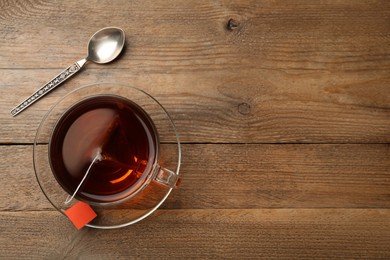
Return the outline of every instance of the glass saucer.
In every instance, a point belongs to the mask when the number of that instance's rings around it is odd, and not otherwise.
[[[51,204],[59,211],[63,213],[79,201],[75,197],[70,204],[64,204],[69,195],[57,181],[51,169],[49,155],[49,143],[52,132],[61,116],[71,107],[76,103],[84,99],[100,95],[105,95],[116,96],[130,100],[139,105],[150,117],[156,126],[160,142],[159,151],[159,165],[172,171],[179,175],[181,159],[181,150],[179,138],[174,124],[170,116],[162,105],[153,97],[147,93],[139,89],[124,84],[116,83],[96,83],[81,87],[71,92],[57,102],[48,112],[43,119],[38,128],[35,138],[33,150],[33,160],[36,177],[42,191]],[[140,193],[133,197],[118,204],[110,205],[90,205],[98,216],[87,225],[89,227],[103,229],[119,228],[133,224],[145,218],[155,211],[166,199],[172,191],[170,187],[151,181]]]

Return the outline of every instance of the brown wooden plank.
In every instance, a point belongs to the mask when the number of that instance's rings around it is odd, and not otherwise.
[[[288,74],[278,71],[241,70],[234,72],[227,71],[218,73],[204,72],[177,74],[138,74],[130,70],[100,70],[88,68],[38,102],[15,118],[11,117],[9,111],[61,70],[0,70],[0,131],[0,143],[32,143],[39,123],[47,111],[60,97],[82,85],[106,81],[122,82],[138,87],[155,96],[168,109],[176,124],[183,142],[208,142],[271,143],[275,142],[332,143],[375,143],[390,142],[390,95],[388,95],[389,71],[351,72],[342,72],[323,75],[307,73],[303,74]]]
[[[179,189],[174,190],[162,207],[166,209],[196,209],[219,208],[226,209],[265,208],[327,208],[331,207],[344,208],[390,208],[390,145],[237,145],[199,145],[187,144],[183,146],[182,177],[182,184]],[[0,146],[0,153],[2,157],[0,185],[4,191],[0,195],[0,211],[45,210],[54,209],[43,195],[36,181],[32,165],[32,146]],[[173,145],[164,145],[165,150],[174,149]]]
[[[0,26],[0,45],[2,49],[0,63],[0,68],[63,68],[86,55],[86,45],[89,38],[97,29],[111,25],[123,27],[128,35],[128,50],[121,60],[111,66],[115,68],[129,68],[138,73],[148,71],[168,73],[180,71],[201,71],[242,68],[265,68],[281,70],[286,72],[305,71],[311,73],[318,71],[329,72],[343,70],[349,71],[390,70],[389,52],[390,50],[389,25],[390,6],[388,1],[322,1],[314,4],[311,0],[290,2],[280,1],[246,1],[232,2],[227,0],[216,3],[205,1],[187,1],[179,3],[173,0],[167,1],[142,1],[129,5],[126,0],[112,1],[95,1],[84,3],[74,0],[62,4],[54,2],[38,1],[21,1],[7,0],[1,2]],[[234,18],[238,26],[232,30],[227,29],[228,20]]]
[[[224,257],[231,258],[282,259],[280,258],[297,259],[307,258],[324,259],[334,258],[341,259],[351,258],[374,259],[386,259],[390,257],[390,210],[378,209],[314,209],[281,209],[261,210],[257,209],[223,210],[160,210],[145,220],[130,227],[114,230],[83,229],[78,233],[64,216],[56,212],[0,212],[0,257],[7,259],[16,258],[85,259],[96,258],[100,259],[157,258],[219,258]]]

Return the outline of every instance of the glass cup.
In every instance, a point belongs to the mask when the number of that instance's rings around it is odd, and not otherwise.
[[[181,158],[181,149],[177,131],[172,119],[162,105],[152,96],[141,90],[124,84],[112,83],[96,83],[79,88],[66,95],[54,105],[43,119],[37,131],[34,143],[33,157],[36,176],[39,184],[44,194],[54,207],[63,213],[79,201],[87,202],[97,214],[96,218],[86,225],[95,228],[117,228],[133,224],[145,218],[157,209],[166,199],[178,183]],[[73,180],[76,185],[70,186],[59,177],[63,171],[55,165],[59,158],[65,158],[65,141],[76,121],[82,113],[92,123],[98,125],[93,129],[111,129],[108,124],[117,125],[116,121],[110,120],[102,114],[95,115],[87,113],[99,106],[99,102],[110,104],[119,101],[130,106],[139,112],[136,118],[142,117],[139,125],[149,125],[149,141],[153,143],[151,156],[145,161],[139,176],[129,186],[110,197],[104,196],[86,196],[95,188],[89,184],[95,182],[98,186],[105,181],[98,179],[99,175],[90,173],[87,171]],[[76,150],[80,147],[76,141],[69,148],[69,155],[79,159],[85,152]],[[110,154],[98,157],[101,163],[107,162],[117,164]],[[59,135],[65,122],[71,122],[65,129],[70,130],[64,135]],[[87,121],[81,123],[81,128],[75,128],[76,135],[82,131]],[[118,136],[118,145],[125,145],[129,144],[120,140],[127,136]],[[72,118],[76,110],[81,108],[85,110]],[[121,149],[114,146],[111,150],[114,154]],[[96,162],[92,161],[88,170],[96,166]],[[134,174],[132,168],[125,177]],[[127,119],[128,111],[124,111],[125,118]],[[131,144],[138,139],[129,139]],[[99,174],[105,174],[103,167]],[[133,164],[138,160],[134,155]],[[88,134],[82,140],[88,139]],[[122,135],[128,133],[121,131]]]

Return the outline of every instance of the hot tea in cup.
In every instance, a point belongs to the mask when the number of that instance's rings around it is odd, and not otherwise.
[[[144,184],[151,172],[156,161],[158,149],[158,137],[155,126],[146,112],[132,101],[113,95],[103,95],[88,98],[77,103],[67,110],[59,120],[52,134],[49,146],[49,154],[52,171],[58,182],[69,194],[73,194],[87,172],[88,173],[75,197],[88,202],[107,203],[120,201],[130,196]]]

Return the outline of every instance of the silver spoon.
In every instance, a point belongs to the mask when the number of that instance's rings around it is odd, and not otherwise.
[[[124,46],[125,39],[125,35],[122,29],[114,27],[107,27],[96,32],[90,39],[88,45],[88,56],[85,58],[78,61],[63,71],[43,86],[13,109],[11,111],[11,115],[15,116],[21,112],[39,99],[79,71],[87,61],[91,61],[100,64],[111,62],[120,54]]]

